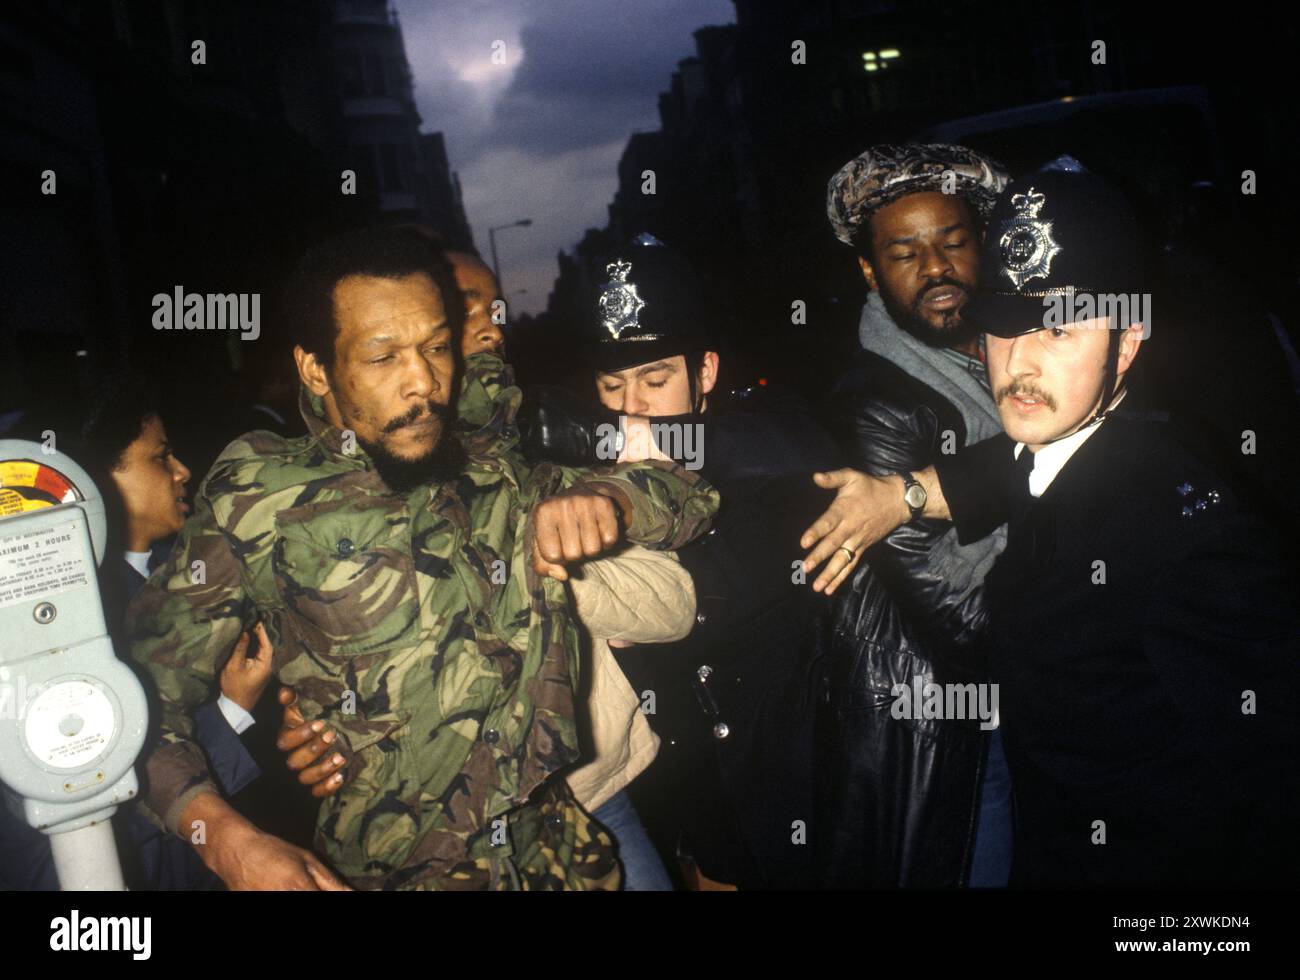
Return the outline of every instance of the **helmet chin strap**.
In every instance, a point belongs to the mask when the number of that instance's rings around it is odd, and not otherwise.
[[[1123,387],[1118,377],[1117,367],[1121,341],[1121,332],[1112,330],[1110,337],[1105,371],[1103,376],[1102,393],[1097,409],[1089,419],[1069,431],[1050,440],[1046,444],[1050,444],[1067,438],[1103,421],[1114,408],[1116,401],[1123,392]]]
[[[689,414],[698,415],[702,413],[706,393],[701,389],[698,376],[703,363],[703,350],[693,350],[683,354],[687,372],[689,399]],[[693,363],[698,356],[698,363]]]
[[[1106,367],[1103,382],[1103,395],[1096,411],[1084,427],[1101,422],[1113,409],[1116,400],[1123,387],[1118,376],[1118,361],[1124,332],[1112,326],[1109,338]]]

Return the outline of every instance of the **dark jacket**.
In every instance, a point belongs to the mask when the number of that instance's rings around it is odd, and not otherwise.
[[[987,677],[975,642],[986,622],[982,588],[964,594],[949,583],[951,568],[930,549],[952,526],[945,521],[922,520],[901,526],[869,551],[849,583],[835,598],[816,737],[819,774],[816,796],[819,883],[826,887],[953,887],[965,884],[971,862],[987,735],[978,720],[898,719],[891,712],[894,685],[979,683]],[[939,459],[945,432],[952,431],[957,449],[966,445],[966,428],[960,411],[947,399],[874,352],[863,351],[828,403],[826,423],[848,453],[850,466],[877,476],[922,469]]]
[[[813,485],[811,472],[836,466],[838,456],[829,437],[805,415],[736,412],[707,417],[703,474],[720,492],[722,504],[711,532],[679,551],[680,560],[692,577],[697,597],[697,626],[686,639],[673,644],[639,646],[614,652],[636,691],[655,691],[655,712],[648,717],[662,741],[656,762],[628,788],[649,831],[670,858],[679,847],[711,878],[747,888],[797,887],[809,884],[812,837],[811,774],[813,766],[811,666],[816,653],[816,633],[826,602],[798,576],[799,537],[830,503],[830,495]]]
[[[1042,496],[1025,504],[1010,525],[1008,544],[987,581],[991,667],[1001,690],[1002,733],[1017,800],[1017,835],[1012,884],[1030,887],[1145,887],[1294,886],[1297,872],[1295,834],[1300,638],[1294,563],[1279,556],[1276,523],[1259,520],[1219,473],[1176,436],[1171,424],[1115,414],[1075,452]]]

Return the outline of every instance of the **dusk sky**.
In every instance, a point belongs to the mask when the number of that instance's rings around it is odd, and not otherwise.
[[[444,131],[452,169],[459,172],[467,215],[481,253],[490,261],[487,228],[527,217],[534,225],[497,233],[497,245],[507,299],[515,312],[540,312],[557,274],[556,252],[573,248],[587,227],[603,227],[617,183],[616,165],[630,134],[658,128],[657,95],[668,88],[677,61],[695,53],[692,32],[700,26],[734,22],[734,8],[729,0],[435,0],[396,0],[424,131]],[[494,41],[504,41],[505,64],[493,63]]]

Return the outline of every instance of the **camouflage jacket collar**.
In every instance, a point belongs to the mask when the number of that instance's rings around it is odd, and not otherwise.
[[[300,383],[299,409],[311,439],[321,447],[327,455],[338,461],[357,464],[365,470],[373,467],[368,455],[354,437],[349,440],[348,452],[344,445],[344,433],[329,422],[325,415],[322,399]]]
[[[519,441],[516,419],[523,395],[515,383],[512,368],[498,356],[489,352],[479,352],[466,359],[457,400],[457,418],[451,427],[470,458],[497,457],[516,450]]]

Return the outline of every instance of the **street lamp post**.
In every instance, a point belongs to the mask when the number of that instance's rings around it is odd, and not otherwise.
[[[489,228],[489,238],[493,269],[499,287],[504,295],[504,290],[501,284],[501,277],[495,239],[495,231],[518,227],[527,227],[532,225],[532,219],[522,219],[511,223]]]

